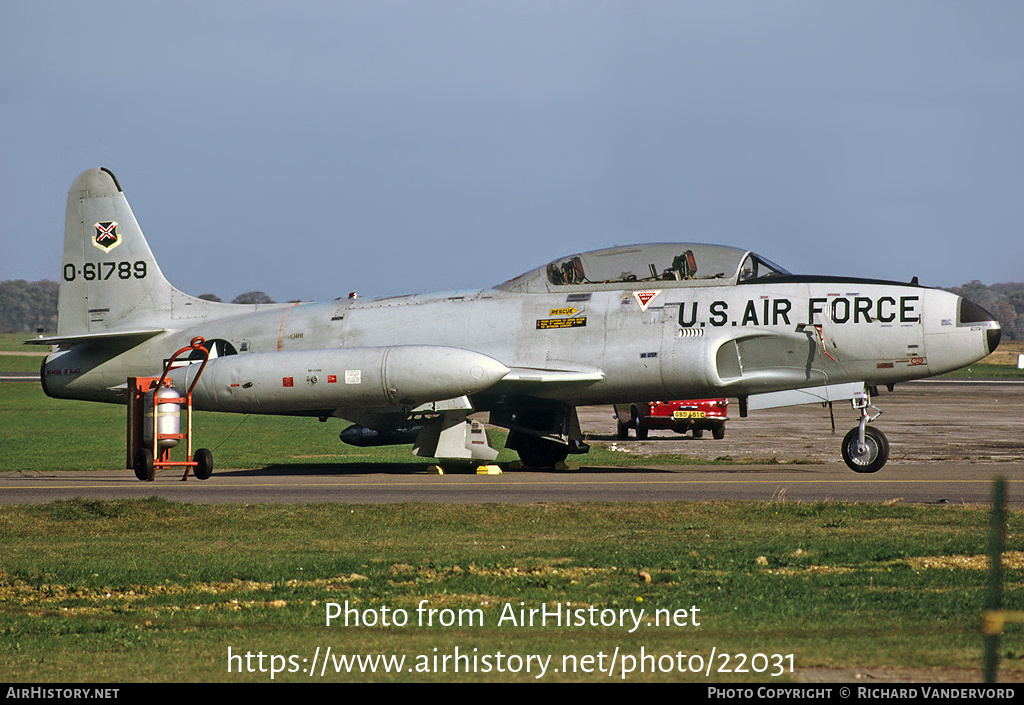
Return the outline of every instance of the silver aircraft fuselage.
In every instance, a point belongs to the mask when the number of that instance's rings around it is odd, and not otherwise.
[[[127,377],[158,376],[172,352],[201,335],[214,354],[195,391],[197,409],[346,418],[395,443],[408,437],[394,431],[417,414],[460,419],[469,410],[492,410],[492,422],[510,428],[519,447],[561,445],[580,453],[576,406],[690,398],[735,397],[743,404],[793,390],[823,390],[813,400],[857,397],[858,391],[949,372],[983,358],[998,346],[1000,327],[990,314],[953,293],[920,285],[858,278],[793,275],[750,251],[719,245],[668,243],[623,246],[566,256],[489,289],[375,298],[346,298],[327,303],[236,305],[199,300],[174,289],[163,276],[114,176],[99,168],[79,175],[69,194],[57,335],[32,342],[53,346],[42,368],[43,387],[50,396],[110,402],[123,402]],[[175,385],[186,384],[190,371],[174,371]],[[857,441],[864,450],[864,420]]]

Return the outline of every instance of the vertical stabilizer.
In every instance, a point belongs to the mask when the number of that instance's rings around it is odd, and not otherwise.
[[[128,327],[157,326],[169,315],[174,291],[161,272],[115,176],[104,167],[84,171],[73,181],[67,201],[64,251],[58,305],[58,336],[96,334]]]

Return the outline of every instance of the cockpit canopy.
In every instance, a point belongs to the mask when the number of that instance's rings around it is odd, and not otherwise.
[[[790,274],[786,270],[751,252],[728,246],[688,243],[660,243],[626,246],[594,251],[563,257],[503,284],[496,288],[517,291],[556,291],[566,287],[579,287],[586,290],[624,288],[635,286],[665,286],[675,284],[686,287],[685,282],[726,285]]]

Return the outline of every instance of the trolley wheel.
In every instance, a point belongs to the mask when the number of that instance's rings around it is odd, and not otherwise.
[[[211,451],[204,448],[197,449],[193,456],[193,460],[196,464],[193,473],[196,478],[200,480],[206,480],[213,474],[213,460]]]
[[[148,448],[138,448],[135,453],[133,461],[133,466],[136,477],[141,481],[152,481],[154,478],[154,459],[153,452]]]

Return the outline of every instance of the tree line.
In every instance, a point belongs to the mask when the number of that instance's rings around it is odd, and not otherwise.
[[[38,331],[51,332],[56,331],[58,282],[46,280],[31,282],[24,280],[7,280],[0,282],[0,332],[34,333]],[[977,279],[961,286],[947,289],[979,305],[991,313],[1002,324],[1004,340],[1024,341],[1024,283],[1001,283],[988,286]],[[231,303],[275,303],[265,292],[254,291],[242,294],[234,298]],[[203,294],[200,298],[212,301],[222,301],[215,294]]]
[[[0,283],[0,332],[51,332],[56,330],[58,282],[46,280],[31,282],[24,280],[5,280]]]

